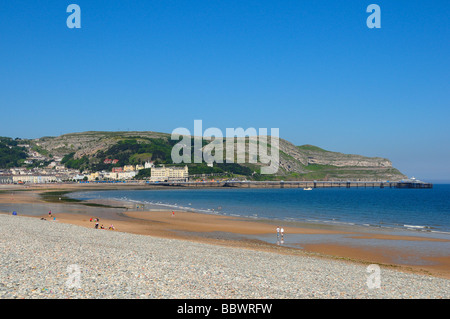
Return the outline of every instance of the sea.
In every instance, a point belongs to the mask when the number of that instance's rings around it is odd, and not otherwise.
[[[278,189],[216,188],[194,189],[119,190],[75,192],[70,197],[84,200],[103,199],[110,199],[131,202],[137,209],[148,210],[164,210],[185,211],[277,221],[309,223],[313,224],[358,226],[372,228],[383,228],[395,230],[404,229],[421,232],[450,235],[450,184],[436,184],[430,189],[365,188],[318,188],[311,190],[305,190],[301,188]]]

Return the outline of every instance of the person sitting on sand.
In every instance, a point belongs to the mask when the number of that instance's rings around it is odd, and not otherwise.
[[[99,224],[100,223],[96,222],[95,227],[95,229],[98,229]]]
[[[109,227],[109,230],[115,230],[115,229],[112,223]]]

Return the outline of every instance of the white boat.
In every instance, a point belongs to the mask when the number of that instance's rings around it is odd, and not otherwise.
[[[303,188],[303,190],[312,190],[312,188],[310,187],[306,188]]]

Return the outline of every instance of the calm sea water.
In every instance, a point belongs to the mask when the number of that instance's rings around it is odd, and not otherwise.
[[[308,192],[302,189],[183,189],[153,190],[98,191],[74,193],[72,197],[83,199],[115,199],[133,202],[138,206],[145,204],[145,209],[189,210],[207,213],[256,218],[306,222],[371,226],[421,230],[431,232],[439,232],[450,233],[450,185],[437,184],[431,189],[349,188],[351,189],[337,188],[314,189]]]

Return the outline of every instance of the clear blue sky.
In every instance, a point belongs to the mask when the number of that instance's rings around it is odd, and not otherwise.
[[[450,83],[449,79],[450,35],[449,28],[450,4],[448,0],[419,1],[339,0],[245,1],[224,0],[182,1],[119,1],[105,0],[3,1],[0,6],[0,101],[2,118],[0,136],[31,138],[92,130],[146,130],[170,133],[178,126],[193,130],[194,119],[203,119],[203,127],[234,128],[280,128],[280,136],[298,145],[311,144],[330,150],[363,155],[387,157],[405,174],[426,180],[450,179]],[[70,29],[66,27],[67,5],[77,3],[81,9],[81,29]],[[373,2],[381,7],[381,29],[368,29],[366,8]]]

